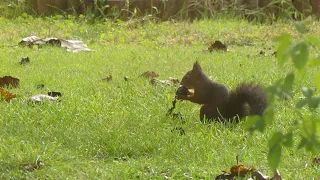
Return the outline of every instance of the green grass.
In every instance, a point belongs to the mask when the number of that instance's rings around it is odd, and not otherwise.
[[[175,111],[183,115],[185,123],[179,120],[166,117],[166,112],[170,108],[177,86],[152,86],[147,79],[138,76],[146,71],[154,71],[160,74],[159,79],[165,80],[172,76],[181,79],[187,70],[191,69],[193,62],[199,61],[205,72],[215,80],[226,84],[232,89],[237,83],[247,81],[270,85],[293,70],[290,64],[280,67],[272,54],[276,49],[275,37],[283,33],[290,33],[297,36],[292,22],[279,22],[271,25],[249,23],[242,20],[223,18],[190,22],[165,22],[161,23],[149,22],[142,24],[128,25],[124,22],[114,23],[110,22],[91,24],[87,23],[85,18],[75,19],[71,17],[64,19],[58,16],[44,20],[26,16],[12,20],[0,18],[1,39],[0,58],[0,76],[11,75],[20,79],[20,88],[7,90],[17,94],[17,98],[8,103],[4,101],[0,103],[0,179],[162,179],[167,177],[174,179],[212,179],[216,176],[236,163],[236,156],[240,154],[240,163],[246,166],[253,166],[265,174],[272,176],[267,164],[268,140],[273,131],[286,131],[295,120],[299,120],[299,113],[309,113],[293,107],[300,95],[299,88],[303,85],[313,84],[310,78],[319,69],[312,69],[298,80],[294,99],[277,103],[276,120],[263,134],[257,133],[250,137],[244,129],[244,122],[237,125],[214,123],[203,125],[199,120],[199,105],[188,102],[178,102]],[[319,169],[311,166],[311,155],[303,149],[284,149],[279,171],[285,179],[319,179]],[[24,47],[5,47],[16,44],[23,38],[31,35],[42,37],[57,37],[67,39],[77,39],[86,42],[95,52],[74,54],[57,47],[30,48]],[[63,95],[60,102],[48,102],[32,105],[26,100],[35,94],[45,94],[49,91],[61,91]],[[203,51],[216,40],[220,40],[228,45],[229,52],[211,52]],[[45,165],[40,169],[28,173],[22,169],[22,164],[35,162],[38,157]],[[312,22],[309,31],[312,35],[318,33],[319,22]],[[18,64],[21,58],[26,56],[30,58],[31,63],[24,66]],[[176,127],[182,127],[187,134],[181,136],[178,131],[171,131]],[[100,80],[111,74],[114,80],[104,83]],[[36,89],[37,84],[45,84],[45,89]],[[259,55],[261,50],[266,52],[267,56]],[[129,80],[124,82],[124,76],[128,76]]]

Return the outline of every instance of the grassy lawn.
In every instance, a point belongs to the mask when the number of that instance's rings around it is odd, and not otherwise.
[[[38,19],[27,16],[12,20],[0,18],[0,58],[0,77],[10,75],[20,79],[20,88],[7,89],[18,96],[8,103],[4,101],[0,102],[0,179],[154,179],[213,179],[224,170],[236,164],[236,156],[239,155],[240,163],[246,166],[253,166],[264,174],[273,176],[267,164],[268,140],[272,132],[279,131],[286,132],[291,124],[300,118],[299,114],[309,112],[294,107],[301,94],[299,90],[302,85],[312,85],[310,77],[320,69],[312,69],[300,77],[292,100],[281,101],[276,104],[276,121],[263,133],[256,133],[251,136],[244,129],[244,123],[236,124],[222,124],[218,123],[202,124],[199,120],[199,110],[201,106],[190,102],[178,102],[175,111],[181,113],[186,122],[166,116],[178,86],[151,85],[148,79],[138,76],[146,71],[154,71],[160,75],[157,79],[166,80],[172,77],[181,79],[195,61],[199,61],[205,72],[217,81],[226,84],[231,88],[244,81],[255,82],[268,86],[284,76],[293,69],[291,64],[280,67],[272,54],[276,51],[275,37],[284,33],[288,33],[298,36],[294,28],[293,22],[279,22],[271,24],[257,24],[231,18],[220,18],[192,22],[150,22],[126,24],[126,22],[87,23],[85,18],[76,19],[59,17]],[[284,149],[279,171],[284,179],[320,179],[319,169],[311,166],[312,155],[303,149],[295,149]],[[57,37],[65,39],[75,39],[85,41],[94,52],[71,53],[62,48],[56,47],[29,48],[9,45],[15,45],[23,38],[32,35],[43,37]],[[41,104],[30,104],[27,99],[36,94],[45,94],[49,91],[58,91],[64,93],[59,102],[45,102]],[[229,52],[211,52],[205,51],[217,39],[228,45]],[[44,167],[28,172],[21,167],[26,163],[33,163],[38,159],[44,163]],[[319,22],[312,22],[309,26],[309,34],[319,34]],[[23,66],[18,63],[22,57],[30,57],[30,63]],[[112,74],[112,81],[105,82],[100,79]],[[180,135],[179,131],[174,129],[182,127],[186,135]],[[38,89],[37,84],[45,84],[44,89]],[[311,52],[311,56],[315,56],[317,52]],[[123,80],[126,75],[128,80]]]

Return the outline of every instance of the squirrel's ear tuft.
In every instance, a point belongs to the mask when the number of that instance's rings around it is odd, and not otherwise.
[[[202,70],[200,65],[199,65],[198,61],[196,61],[193,66],[193,71],[201,71]]]

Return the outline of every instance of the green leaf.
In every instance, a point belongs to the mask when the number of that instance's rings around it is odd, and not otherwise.
[[[285,92],[286,90],[286,93],[290,93],[293,89],[293,87],[295,76],[293,73],[289,73],[284,80],[284,83],[282,87]]]
[[[266,123],[270,125],[273,121],[274,119],[274,109],[272,107],[268,107],[264,112],[263,117]]]
[[[279,166],[281,155],[282,148],[281,143],[285,137],[281,132],[277,132],[275,133],[274,133],[269,141],[268,146],[269,146],[269,150],[267,160],[268,158],[268,163],[272,170],[274,170]]]
[[[320,47],[320,39],[317,37],[313,35],[307,35],[306,38],[307,41],[311,44],[318,47],[319,49]]]
[[[292,36],[288,34],[283,35],[279,36],[276,39],[276,41],[280,43],[277,50],[277,59],[279,64],[282,65],[288,60],[289,56],[289,51],[290,53],[292,46],[291,48],[292,40]]]
[[[254,132],[256,130],[261,131],[259,132],[263,132],[265,128],[265,124],[263,118],[261,116],[255,115],[257,116],[252,116],[248,117],[246,121],[244,126],[247,131]]]
[[[292,147],[293,145],[293,134],[294,133],[290,132],[285,135],[284,136],[283,141],[283,145],[287,147]]]
[[[267,156],[269,166],[270,166],[273,171],[277,169],[280,163],[281,155],[282,148],[280,144],[278,144],[274,146],[270,148],[269,147],[268,158]]]
[[[296,44],[293,48],[291,52],[291,56],[294,64],[296,68],[300,70],[304,68],[307,63],[309,57],[308,46],[305,42],[299,42],[301,43]]]
[[[315,84],[318,89],[320,89],[320,72],[318,72],[315,78]]]
[[[304,100],[300,100],[296,105],[296,108],[301,108],[305,106],[308,102],[307,100],[303,99]]]
[[[303,95],[307,98],[311,98],[313,95],[313,91],[310,89],[306,87],[302,87],[302,91]]]
[[[298,146],[298,149],[300,149],[304,147],[307,143],[307,139],[303,137],[302,138]]]
[[[275,132],[272,136],[270,140],[269,141],[268,146],[269,144],[269,148],[273,148],[272,147],[277,145],[280,144],[284,136],[283,135],[281,132]]]
[[[308,31],[304,23],[300,21],[299,21],[295,23],[296,30],[301,34],[306,34]]]
[[[314,109],[318,108],[320,101],[320,99],[318,98],[312,98],[308,100],[308,106],[310,109]]]

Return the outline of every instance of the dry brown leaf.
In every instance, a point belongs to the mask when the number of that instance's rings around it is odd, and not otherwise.
[[[11,76],[3,76],[5,77],[0,77],[0,87],[10,87],[10,86],[15,88],[19,87],[19,81],[21,81],[17,78],[15,78]]]
[[[175,78],[169,77],[169,81],[170,81],[174,84],[179,84],[180,82],[178,78]]]
[[[267,180],[271,179],[267,176],[263,175],[260,171],[256,171],[254,167],[252,167],[252,166],[248,168],[244,167],[244,165],[234,165],[229,169],[231,170],[227,170],[221,171],[224,173],[222,174],[217,176],[216,179],[216,180],[225,179],[232,180],[237,178],[235,177],[244,177],[248,175],[249,174],[251,174],[251,178],[249,179],[262,180]],[[281,179],[277,179],[275,180],[279,180]]]
[[[266,55],[265,51],[261,50],[259,53],[259,55],[261,55],[266,56]]]
[[[23,57],[19,63],[20,65],[24,65],[30,63],[30,61],[29,57],[25,57],[24,59]]]
[[[19,42],[19,45],[24,46],[31,46],[36,44],[37,41],[38,43],[41,39],[39,37],[35,36],[32,36],[24,38]]]
[[[7,101],[10,101],[11,99],[16,97],[16,94],[13,94],[0,88],[1,98],[2,98]]]
[[[313,157],[312,164],[314,166],[320,166],[320,157],[315,157],[314,159]]]
[[[42,89],[46,86],[43,84],[39,84],[35,87],[38,89]]]
[[[234,180],[235,178],[235,177],[227,173],[226,173],[216,176],[215,180]]]
[[[22,169],[28,171],[33,171],[33,170],[42,168],[44,165],[45,164],[41,161],[37,161],[33,164],[31,164],[27,163],[22,165]]]
[[[211,52],[215,50],[227,51],[227,46],[222,43],[222,42],[217,40],[217,41],[214,42],[208,49],[209,52]]]
[[[61,92],[51,91],[52,92],[48,92],[48,96],[55,97],[61,97],[62,95],[62,93]]]
[[[230,169],[230,171],[231,175],[236,176],[244,177],[248,172],[253,172],[254,170],[254,168],[253,167],[249,167],[249,168],[244,167],[244,165],[233,165]]]
[[[147,71],[143,73],[139,76],[142,76],[148,78],[155,78],[159,76],[158,74],[153,71]]]
[[[263,180],[270,180],[270,177],[268,176],[263,175],[260,171],[256,170],[255,169],[252,165],[248,168],[244,167],[244,165],[238,164],[239,160],[238,161],[239,155],[236,156],[237,165],[233,165],[230,169],[231,170],[225,170],[221,172],[225,172],[222,174],[217,176],[216,179],[216,180],[231,179],[229,180],[237,179],[237,177],[243,177],[248,176],[248,172],[251,176],[251,178],[247,179]],[[277,169],[274,177],[279,177],[275,175],[277,175],[281,178],[280,174],[279,173]],[[282,180],[280,179],[273,179],[272,177],[272,180]]]
[[[252,173],[252,178],[253,176],[255,180],[269,180],[270,179],[269,176],[267,176],[263,175],[260,171],[255,171],[253,172]]]
[[[282,178],[279,171],[277,169],[274,173],[274,176],[270,179],[273,180],[282,180]]]
[[[112,80],[112,75],[110,75],[102,79],[102,81],[106,81],[107,82]]]
[[[271,55],[277,57],[277,51],[276,51]]]

